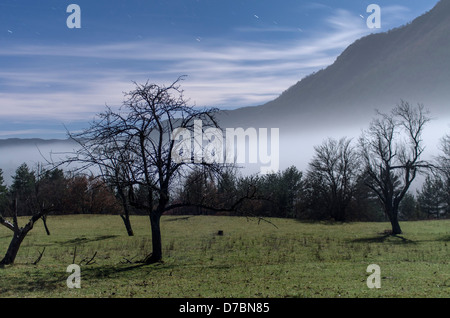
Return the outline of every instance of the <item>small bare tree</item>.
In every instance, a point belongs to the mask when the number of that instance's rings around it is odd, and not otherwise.
[[[16,170],[16,174],[13,178],[14,180],[13,189],[6,195],[2,194],[4,202],[0,205],[0,224],[4,226],[13,232],[12,238],[4,258],[0,262],[0,266],[9,265],[13,264],[16,258],[18,252],[23,241],[27,235],[32,229],[37,221],[56,209],[56,206],[44,189],[50,186],[53,181],[46,176],[47,172],[39,168],[36,172],[29,170],[27,166],[23,164]],[[20,228],[18,218],[24,210],[28,211],[31,215],[27,223]]]
[[[424,149],[422,134],[425,126],[430,120],[422,104],[412,107],[408,102],[403,101],[388,114],[378,113],[378,117],[373,120],[368,130],[364,132],[360,138],[360,149],[365,168],[366,184],[377,196],[381,202],[392,226],[392,234],[402,234],[398,219],[399,205],[417,175],[432,167],[430,163],[420,159]]]
[[[346,211],[352,199],[356,186],[357,178],[359,171],[359,161],[357,153],[351,143],[351,139],[343,138],[337,140],[329,138],[320,145],[315,147],[315,155],[309,166],[308,177],[315,186],[317,192],[320,192],[315,199],[323,201],[331,217],[338,221],[345,221],[346,217]]]

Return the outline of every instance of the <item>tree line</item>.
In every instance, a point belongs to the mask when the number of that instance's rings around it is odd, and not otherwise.
[[[190,206],[186,206],[169,211],[167,214],[178,215],[220,215],[295,218],[300,220],[354,222],[359,221],[369,222],[385,221],[389,220],[379,199],[367,186],[365,182],[366,177],[363,171],[353,175],[346,186],[330,179],[324,180],[324,176],[320,175],[324,171],[318,170],[317,161],[312,161],[305,173],[292,166],[280,172],[264,175],[246,176],[228,175],[223,179],[210,176],[201,171],[193,171],[175,192],[173,200],[181,202],[191,202]],[[421,187],[414,192],[408,191],[400,203],[398,209],[398,220],[405,221],[449,218],[450,212],[450,179],[439,174],[430,173],[424,181]],[[224,201],[232,201],[236,198],[244,196],[250,186],[254,187],[254,194],[251,200],[244,201],[232,211],[216,211],[202,206],[202,202],[209,202],[219,207]],[[339,140],[329,139],[324,144],[338,144],[347,139]],[[333,175],[334,179],[342,176]]]
[[[0,178],[0,223],[15,233],[1,265],[12,263],[23,239],[37,220],[42,219],[45,223],[47,215],[53,213],[116,213],[121,216],[128,234],[133,235],[130,214],[148,215],[151,224],[152,252],[144,261],[151,264],[162,259],[160,219],[163,214],[216,214],[298,218],[306,220],[369,221],[390,220],[393,235],[402,233],[398,220],[425,218],[431,216],[441,218],[449,215],[450,136],[446,134],[441,141],[441,155],[432,162],[421,159],[424,149],[422,134],[430,119],[423,105],[413,106],[403,101],[389,113],[378,113],[369,126],[357,140],[346,138],[325,140],[314,148],[315,153],[305,173],[294,167],[279,172],[263,175],[240,175],[237,165],[196,159],[194,152],[191,160],[176,161],[173,154],[178,152],[186,159],[185,150],[176,148],[179,135],[172,133],[178,128],[194,132],[194,120],[202,120],[203,129],[220,128],[215,116],[217,109],[198,109],[186,103],[179,79],[168,86],[147,83],[141,84],[135,83],[135,89],[125,94],[126,99],[119,111],[107,107],[84,131],[67,135],[80,146],[59,162],[50,162],[48,171],[40,166],[31,170],[25,163],[17,169],[10,187],[6,187]],[[410,193],[411,184],[420,173],[428,175],[422,188],[415,196]],[[28,215],[30,220],[23,226],[19,226],[17,216]],[[66,172],[61,167],[76,163],[76,168]]]
[[[217,176],[204,169],[193,170],[173,189],[172,202],[185,202],[182,206],[171,209],[165,214],[176,215],[222,215],[243,216],[248,215],[266,217],[295,218],[304,220],[363,221],[382,221],[387,219],[381,204],[365,183],[364,171],[360,171],[355,149],[351,147],[351,140],[344,138],[337,140],[330,138],[314,148],[316,153],[305,174],[294,166],[281,171],[264,175],[241,176],[237,169],[230,169]],[[58,168],[46,170],[39,166],[33,169],[23,162],[16,170],[9,188],[5,183],[2,169],[0,169],[0,206],[4,216],[11,216],[16,208],[18,216],[31,216],[39,203],[43,205],[47,204],[51,214],[57,215],[72,214],[113,214],[124,215],[124,208],[121,202],[119,191],[105,179],[90,175],[75,175]],[[427,175],[421,187],[415,194],[408,191],[399,207],[399,220],[415,220],[447,218],[450,214],[450,177],[440,169],[441,173],[431,173]],[[228,202],[234,202],[245,195],[252,199],[243,200],[232,209],[220,209]],[[144,215],[143,210],[129,206],[129,214]],[[441,141],[443,147],[450,141],[448,136]],[[141,195],[142,189],[138,188],[136,202]],[[323,165],[335,161],[336,167]],[[346,164],[337,160],[353,159]],[[445,161],[446,156],[441,156],[441,162]],[[248,189],[253,189],[250,197]]]
[[[105,181],[94,176],[80,175],[75,175],[65,172],[61,169],[56,169],[46,170],[41,167],[31,168],[25,162],[16,169],[15,173],[12,177],[12,182],[10,186],[6,186],[4,182],[3,172],[0,168],[0,202],[4,216],[12,215],[14,210],[17,210],[17,216],[31,216],[39,206],[46,208],[53,214],[95,214],[116,213],[120,212],[120,205],[117,204],[117,199]]]

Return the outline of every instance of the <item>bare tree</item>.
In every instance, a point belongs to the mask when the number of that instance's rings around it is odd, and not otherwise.
[[[109,172],[107,176],[107,181],[110,185],[116,192],[122,204],[123,210],[123,214],[120,214],[125,226],[127,232],[130,237],[134,235],[130,219],[130,209],[131,205],[129,196],[133,194],[133,184],[130,179],[128,173],[129,173],[128,164],[132,161],[118,160],[111,160],[113,167]]]
[[[97,164],[101,172],[100,176],[106,181],[119,199],[122,205],[122,212],[120,215],[124,223],[128,235],[133,236],[134,234],[131,223],[130,216],[131,202],[134,202],[135,198],[133,197],[134,193],[135,181],[133,177],[133,165],[137,162],[133,159],[135,156],[131,151],[120,151],[123,142],[125,142],[120,134],[112,134],[106,138],[109,138],[108,143],[103,145],[99,143],[96,153],[97,156],[90,156],[93,162],[97,161]],[[96,127],[107,130],[111,128],[98,123],[97,123],[101,127]],[[100,153],[102,154],[103,158],[99,157]]]
[[[178,176],[194,166],[202,165],[212,170],[220,170],[221,164],[203,160],[194,153],[183,153],[183,160],[179,160],[179,154],[188,150],[177,148],[179,137],[189,138],[189,142],[198,142],[198,138],[191,138],[195,129],[194,121],[201,120],[203,129],[217,126],[214,116],[215,109],[198,109],[187,104],[179,84],[180,78],[169,86],[163,86],[149,83],[141,84],[135,83],[135,89],[125,94],[126,99],[120,109],[115,111],[108,107],[85,131],[68,135],[79,144],[79,149],[70,155],[60,164],[76,162],[80,170],[95,168],[102,176],[111,181],[126,204],[146,211],[150,218],[152,241],[152,253],[145,259],[146,264],[160,261],[162,257],[160,219],[163,213],[174,206],[170,204],[172,183],[176,181]],[[177,134],[173,131],[182,131],[182,134]],[[137,188],[141,194],[138,200]]]
[[[377,195],[392,226],[392,234],[402,234],[398,219],[399,205],[417,175],[432,167],[430,163],[420,159],[424,149],[422,134],[425,126],[430,120],[422,104],[412,107],[408,102],[403,101],[388,114],[378,113],[378,117],[373,120],[368,130],[364,132],[360,138],[360,148],[365,167],[366,185]]]
[[[314,147],[315,151],[315,155],[309,166],[308,177],[315,186],[317,194],[313,196],[315,200],[321,200],[325,205],[331,217],[338,221],[345,221],[346,217],[346,210],[352,199],[356,186],[357,178],[359,170],[359,162],[357,153],[351,144],[351,140],[344,137],[339,140],[330,138],[323,142],[322,145]]]
[[[438,166],[440,170],[445,178],[450,179],[450,134],[446,134],[445,136],[441,138],[440,145],[440,149],[442,153],[438,158]]]
[[[55,205],[49,198],[46,192],[41,189],[48,187],[48,183],[53,182],[45,177],[46,171],[38,169],[36,172],[29,170],[27,166],[23,163],[16,171],[16,175],[12,178],[14,179],[13,188],[9,194],[8,203],[2,204],[0,212],[0,223],[13,232],[12,238],[4,258],[0,262],[0,266],[9,265],[14,263],[18,252],[23,241],[27,235],[32,229],[35,223],[42,218],[55,209]],[[24,210],[30,211],[31,216],[27,223],[20,228],[18,218]],[[13,219],[9,221],[8,216]]]
[[[450,213],[450,134],[446,134],[441,140],[440,145],[440,149],[442,153],[438,158],[438,165],[443,184],[443,201],[445,202],[446,210],[445,210],[447,214]]]

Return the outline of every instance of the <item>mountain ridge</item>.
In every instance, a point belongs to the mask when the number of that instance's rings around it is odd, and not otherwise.
[[[362,37],[351,44],[336,58],[335,62],[323,69],[307,76],[286,90],[277,98],[263,105],[236,109],[220,115],[221,122],[229,126],[276,126],[298,130],[298,123],[305,129],[322,122],[329,125],[338,119],[344,124],[360,118],[366,121],[374,115],[374,110],[389,111],[401,100],[405,100],[413,104],[422,103],[434,114],[438,116],[450,114],[447,101],[450,101],[450,44],[448,40],[450,32],[450,1],[441,0],[432,9],[405,25],[382,33],[375,33]]]

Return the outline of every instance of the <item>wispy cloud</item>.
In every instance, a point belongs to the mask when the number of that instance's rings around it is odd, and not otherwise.
[[[355,40],[369,32],[361,18],[343,10],[339,10],[326,20],[324,30],[313,33],[305,33],[294,39],[267,43],[218,39],[192,43],[174,43],[167,39],[148,41],[122,42],[80,46],[40,45],[21,45],[0,49],[0,56],[37,61],[33,67],[12,70],[6,67],[0,73],[0,81],[6,89],[0,90],[0,116],[7,117],[19,116],[65,120],[81,120],[101,111],[105,104],[119,105],[123,98],[122,92],[132,89],[132,81],[169,82],[184,74],[189,76],[183,84],[186,94],[197,106],[237,107],[262,104],[275,98],[282,92],[308,74],[330,65],[341,51]],[[49,58],[53,61],[44,67],[39,65],[40,60]],[[293,29],[279,27],[278,32],[289,32]]]

